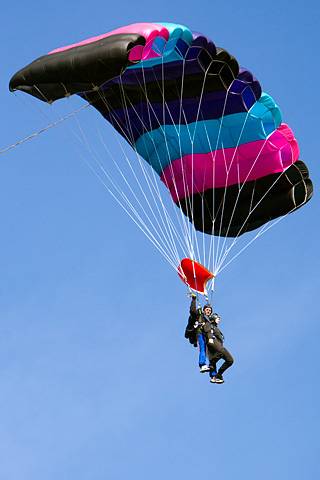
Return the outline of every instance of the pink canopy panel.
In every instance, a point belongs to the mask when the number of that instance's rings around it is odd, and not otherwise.
[[[192,194],[202,192],[214,188],[225,187],[257,179],[273,173],[278,173],[283,171],[293,163],[297,161],[299,156],[299,147],[291,129],[286,124],[282,124],[266,139],[239,145],[237,148],[228,148],[200,154],[187,155],[175,160],[167,166],[161,175],[161,179],[169,189],[175,202]]]

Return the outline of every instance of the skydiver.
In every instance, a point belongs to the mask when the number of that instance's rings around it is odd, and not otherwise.
[[[191,295],[192,299],[191,306],[190,306],[188,323],[185,332],[185,336],[194,347],[198,347],[199,353],[198,361],[200,373],[210,372],[210,368],[207,364],[206,345],[205,336],[201,329],[199,320],[201,313],[201,307],[197,311],[196,302],[196,295],[192,293]]]
[[[196,304],[196,294],[191,294],[192,299],[190,307],[190,314],[185,333],[185,337],[195,346],[199,346],[199,364],[201,373],[210,370],[210,382],[220,384],[224,383],[223,374],[233,363],[233,358],[229,351],[223,345],[224,337],[218,326],[220,322],[220,318],[218,314],[214,313],[211,304],[206,304],[202,309],[197,309]],[[217,371],[217,363],[222,358],[224,362]],[[209,367],[206,365],[205,356],[206,351],[209,359]]]

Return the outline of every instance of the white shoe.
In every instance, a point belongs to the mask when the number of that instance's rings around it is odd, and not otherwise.
[[[200,373],[205,373],[210,371],[210,367],[206,365],[202,365],[200,368]]]
[[[215,376],[217,377],[212,377],[210,381],[213,383],[221,384],[224,383],[224,380],[222,376],[218,377],[220,376]]]

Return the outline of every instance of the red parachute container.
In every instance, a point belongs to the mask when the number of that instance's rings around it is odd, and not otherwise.
[[[214,278],[214,274],[204,267],[204,266],[197,262],[188,258],[183,258],[180,263],[177,270],[178,274],[182,281],[188,285],[191,289],[196,291],[202,294],[206,294],[206,285],[208,281]]]

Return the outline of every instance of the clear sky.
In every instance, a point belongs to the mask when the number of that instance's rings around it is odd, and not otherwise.
[[[302,159],[309,165],[316,192],[310,204],[276,226],[228,268],[216,287],[215,308],[223,318],[221,327],[236,361],[223,386],[212,385],[197,370],[195,350],[182,338],[189,307],[183,284],[92,175],[74,147],[67,122],[0,158],[0,208],[1,230],[0,269],[0,480],[104,480],[193,478],[229,480],[319,479],[319,307],[319,248],[318,153],[319,3],[282,0],[264,3],[251,0],[220,2],[214,0],[151,2],[145,0],[112,2],[57,1],[49,3],[34,1],[2,4],[0,97],[1,101],[1,148],[47,125],[49,119],[59,118],[59,106],[50,109],[33,98],[7,92],[10,75],[30,61],[55,48],[131,23],[142,21],[169,21],[187,24],[192,30],[201,31],[232,53],[260,79],[264,89],[276,99],[300,143]],[[65,112],[81,106],[81,99],[69,100]]]

